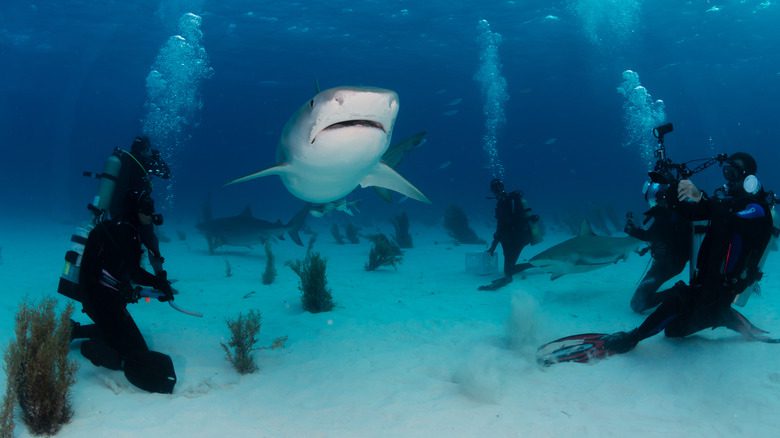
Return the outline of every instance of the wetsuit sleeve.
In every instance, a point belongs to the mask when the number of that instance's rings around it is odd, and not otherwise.
[[[768,215],[766,206],[755,203],[749,203],[742,209],[735,213],[737,234],[730,242],[729,247],[742,247],[741,254],[736,254],[732,257],[727,257],[725,269],[728,275],[738,277],[738,290],[743,290],[748,286],[761,278],[760,261],[765,251],[771,237],[771,216]],[[738,245],[737,240],[741,241],[743,245]]]
[[[139,266],[133,274],[132,278],[134,283],[146,286],[156,287],[157,281],[155,276]]]
[[[645,242],[651,241],[650,232],[642,227],[634,226],[632,227],[627,227],[625,231],[630,236]]]
[[[711,218],[715,201],[711,199],[704,193],[702,199],[698,202],[677,201],[672,204],[674,209],[680,213],[684,217],[692,221],[703,220],[707,220]]]
[[[142,268],[140,264],[142,253],[140,239],[135,227],[125,223],[116,234],[117,243],[122,252],[122,257],[126,262],[129,278],[133,283],[146,286],[154,286],[156,283],[156,277]]]

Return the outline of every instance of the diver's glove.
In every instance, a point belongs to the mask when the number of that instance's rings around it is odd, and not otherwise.
[[[629,213],[626,218],[626,223],[624,227],[624,232],[629,235],[632,236],[637,232],[638,228],[634,222],[633,220],[633,216]]]
[[[155,277],[155,283],[154,288],[164,294],[157,297],[160,302],[170,301],[173,300],[173,290],[170,283],[167,278],[167,272],[163,270],[158,273]]]

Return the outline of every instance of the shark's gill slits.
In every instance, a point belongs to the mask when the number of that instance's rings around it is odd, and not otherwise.
[[[367,120],[349,120],[330,125],[322,131],[347,127],[360,126],[375,128],[386,132],[382,124],[375,121]]]

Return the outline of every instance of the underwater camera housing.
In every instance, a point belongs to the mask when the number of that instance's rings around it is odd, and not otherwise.
[[[664,141],[666,135],[673,132],[673,123],[667,123],[656,127],[652,130],[654,137],[658,140],[658,145],[655,152],[656,162],[653,170],[648,173],[650,180],[648,184],[652,184],[656,192],[656,199],[674,203],[677,199],[677,194],[678,184],[681,180],[688,179],[692,176],[717,163],[722,164],[727,160],[728,154],[721,153],[712,158],[697,161],[704,161],[693,169],[688,167],[687,163],[674,163],[667,155]]]
[[[665,136],[674,130],[673,123],[667,123],[653,128],[652,132],[654,137],[657,139],[658,145],[655,151],[656,162],[653,170],[647,173],[651,181],[646,185],[645,194],[648,198],[647,187],[653,188],[653,195],[657,201],[668,201],[676,199],[677,187],[679,181],[688,177],[692,174],[684,163],[680,164],[675,163],[666,155],[665,140]]]

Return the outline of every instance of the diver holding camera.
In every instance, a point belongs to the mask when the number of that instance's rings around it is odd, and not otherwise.
[[[685,337],[706,328],[724,327],[734,330],[751,339],[772,342],[779,341],[767,338],[764,331],[757,328],[731,306],[737,297],[760,280],[762,274],[760,270],[761,262],[773,232],[773,224],[768,194],[763,190],[756,175],[758,167],[754,158],[746,152],[738,152],[728,155],[722,154],[707,160],[695,169],[689,169],[686,164],[673,163],[666,155],[663,139],[672,129],[672,124],[658,126],[654,132],[660,143],[656,153],[656,167],[649,175],[653,183],[668,186],[659,188],[670,208],[692,221],[707,221],[705,232],[699,249],[692,254],[690,284],[681,281],[663,292],[660,304],[640,326],[628,332],[620,332],[602,337],[605,354],[623,353],[631,350],[642,340],[664,331],[667,337]],[[725,184],[711,197],[697,187],[689,178],[696,173],[717,163],[721,165]]]

